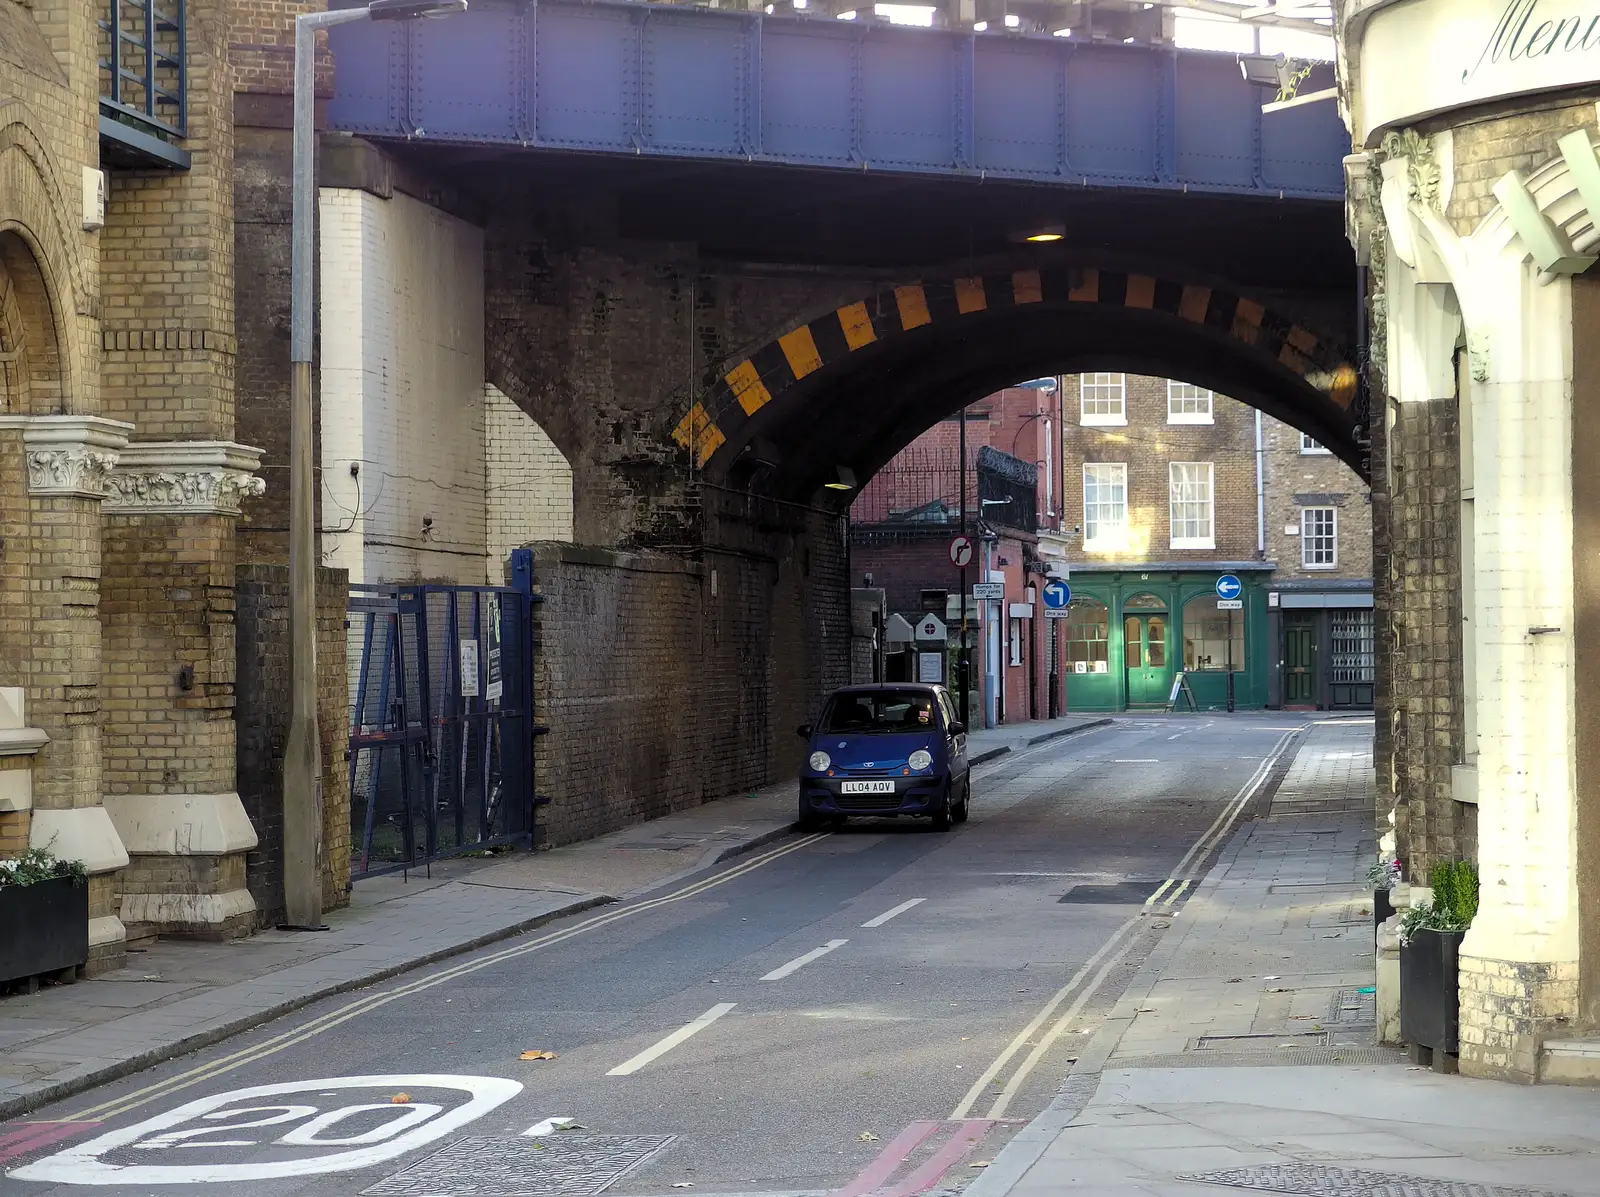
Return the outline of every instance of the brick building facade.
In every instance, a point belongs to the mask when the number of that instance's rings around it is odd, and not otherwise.
[[[1460,949],[1460,1070],[1477,1075],[1527,1080],[1594,1073],[1564,1041],[1600,1032],[1599,777],[1594,700],[1582,682],[1594,618],[1600,497],[1594,485],[1592,420],[1600,374],[1593,333],[1600,324],[1600,285],[1593,281],[1595,130],[1600,74],[1562,27],[1587,28],[1598,13],[1590,2],[1541,25],[1527,8],[1474,0],[1352,0],[1336,5],[1342,107],[1358,151],[1347,161],[1347,229],[1368,277],[1373,408],[1374,545],[1382,672],[1378,681],[1378,828],[1403,860],[1410,887],[1398,904],[1425,899],[1430,866],[1456,858],[1477,861],[1482,903]]]
[[[1370,511],[1366,488],[1352,470],[1300,433],[1235,401],[1186,383],[1116,372],[1067,377],[1062,457],[1066,474],[1063,502],[1074,598],[1065,624],[1068,707],[1084,711],[1168,705],[1179,672],[1189,686],[1179,690],[1179,706],[1227,707],[1232,672],[1232,702],[1239,707],[1366,707],[1372,703]],[[1240,608],[1219,607],[1216,583],[1226,573],[1241,580]]]
[[[965,581],[1002,583],[1005,597],[969,606],[970,710],[974,727],[1053,716],[1064,708],[1056,620],[1046,619],[1039,592],[1050,570],[1040,537],[1060,529],[1060,387],[1054,379],[998,391],[921,434],[866,483],[850,509],[851,585],[883,590],[888,611],[901,616],[900,634],[931,610],[948,627],[940,678],[959,691],[961,571],[950,562],[950,543],[961,531],[962,494],[965,489],[966,525],[975,553]],[[920,642],[890,639],[889,680],[917,679],[917,661],[936,647]],[[966,457],[963,469],[960,447],[962,420],[966,425]]]

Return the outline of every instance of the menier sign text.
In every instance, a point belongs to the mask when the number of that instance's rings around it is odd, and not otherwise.
[[[1600,80],[1600,0],[1406,0],[1373,11],[1360,35],[1354,137],[1358,145],[1374,145],[1384,132],[1432,114],[1506,97],[1584,85]]]

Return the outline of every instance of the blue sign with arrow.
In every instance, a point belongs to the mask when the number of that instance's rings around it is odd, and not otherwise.
[[[1042,592],[1044,606],[1051,610],[1058,610],[1066,608],[1070,601],[1071,595],[1070,586],[1065,582],[1057,579],[1048,581],[1044,586]]]
[[[1219,599],[1230,600],[1238,599],[1242,592],[1242,583],[1236,575],[1227,574],[1219,577],[1216,583],[1215,590]]]

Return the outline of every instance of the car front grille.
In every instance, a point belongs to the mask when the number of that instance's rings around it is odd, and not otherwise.
[[[903,798],[898,794],[840,794],[834,800],[840,811],[857,812],[893,811],[899,809]]]

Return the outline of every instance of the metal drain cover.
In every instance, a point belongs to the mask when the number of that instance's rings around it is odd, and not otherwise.
[[[1182,1175],[1177,1178],[1189,1182],[1317,1197],[1569,1197],[1554,1191],[1468,1182],[1460,1182],[1315,1164],[1298,1163],[1231,1169],[1207,1173]]]
[[[632,1136],[565,1133],[546,1137],[471,1137],[456,1141],[435,1154],[362,1191],[372,1197],[584,1197],[600,1193],[668,1147],[676,1136]]]

